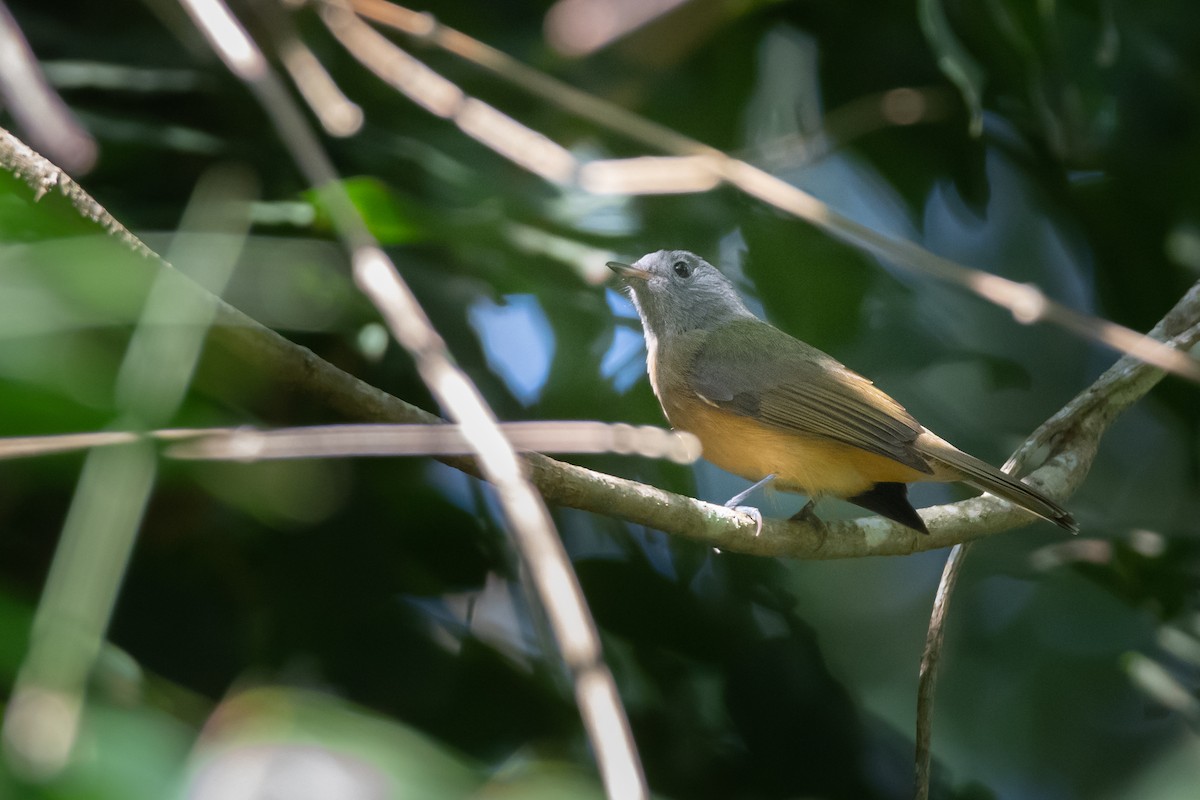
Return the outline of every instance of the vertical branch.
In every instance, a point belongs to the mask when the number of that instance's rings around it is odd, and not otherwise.
[[[495,486],[508,530],[521,557],[574,682],[576,700],[609,797],[635,800],[648,796],[648,789],[626,715],[612,675],[602,658],[599,636],[576,576],[542,498],[528,479],[525,465],[499,427],[492,412],[468,377],[456,366],[445,345],[396,268],[368,231],[339,182],[336,170],[300,110],[253,41],[221,0],[180,0],[216,52],[258,99],[297,165],[321,197],[350,256],[354,280],[380,312],[395,339],[410,353],[424,382],[447,416],[458,425],[478,460],[484,478]]]
[[[18,675],[4,723],[3,743],[14,764],[31,778],[51,778],[68,764],[78,734],[87,681],[101,649],[156,475],[156,449],[146,440],[93,450],[86,459],[33,624],[29,650]],[[184,396],[208,329],[217,312],[217,294],[223,290],[240,253],[248,218],[242,198],[250,189],[237,173],[214,169],[199,183],[168,256],[189,270],[213,294],[196,292],[186,279],[167,267],[160,268],[118,372],[116,390],[117,426],[135,430],[158,427],[171,418]]]
[[[957,582],[970,542],[954,545],[947,559],[934,601],[925,644],[920,663],[917,704],[915,761],[916,785],[915,800],[928,800],[931,782],[931,752],[932,721],[938,669],[943,649],[945,626],[950,600]]]

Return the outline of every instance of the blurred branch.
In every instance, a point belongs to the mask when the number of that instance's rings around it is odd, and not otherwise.
[[[838,239],[899,266],[960,287],[1010,312],[1018,323],[1048,322],[1200,383],[1200,363],[1126,327],[1071,309],[1047,297],[1039,288],[968,267],[935,254],[910,241],[896,239],[842,215],[817,198],[758,167],[636,115],[528,67],[505,54],[440,23],[429,13],[419,13],[384,0],[350,0],[351,7],[359,14],[466,59],[515,86],[603,128],[677,157],[674,163],[661,159],[662,174],[678,168],[684,177],[668,177],[656,187],[638,169],[618,170],[612,162],[580,163],[568,150],[464,92],[458,87],[373,30],[344,7],[344,0],[324,0],[321,16],[335,37],[366,67],[429,112],[454,121],[460,129],[523,168],[553,183],[573,183],[588,191],[633,194],[706,191],[722,181],[782,211],[803,219]],[[631,183],[613,179],[619,175],[640,177]]]
[[[258,29],[271,38],[273,47],[286,73],[327,134],[337,137],[348,137],[360,131],[363,123],[362,109],[346,97],[322,63],[302,39],[296,29],[291,16],[282,3],[253,3],[247,8],[258,17]]]
[[[1130,355],[1120,359],[1090,386],[1039,427],[1005,465],[1005,469],[1036,459],[1039,452],[1061,440],[1096,443],[1118,415],[1135,403],[1165,376],[1163,372]],[[1146,335],[1158,341],[1168,342],[1173,348],[1196,359],[1200,335],[1200,282],[1192,286],[1176,304]],[[1080,457],[1090,458],[1095,451],[1080,450]]]
[[[877,517],[817,526],[768,519],[757,537],[753,520],[735,511],[554,460],[539,454],[525,455],[531,479],[547,501],[609,515],[702,541],[720,549],[765,555],[804,558],[836,558],[905,553],[948,546],[1030,523],[1030,517],[995,498],[982,497],[922,512],[933,533],[926,538]],[[343,372],[215,298],[216,319],[209,339],[282,385],[314,397],[350,418],[386,421],[437,423],[441,420]],[[1082,482],[1104,432],[1117,415],[1149,391],[1165,373],[1127,355],[1034,433],[1007,466],[1032,467],[1050,453],[1056,454],[1031,475],[1041,488],[1058,497],[1066,497]],[[14,138],[0,130],[0,163],[27,182],[35,199],[49,186],[56,186],[83,216],[118,236],[134,251],[158,258],[72,182]],[[918,772],[920,785],[928,785],[933,702],[946,606],[965,548],[947,566],[947,579],[940,591],[922,665],[918,712]],[[1196,284],[1150,334],[1187,352],[1200,340],[1200,286]],[[480,473],[472,459],[442,457],[445,462],[476,476]]]
[[[821,126],[817,130],[785,134],[757,145],[751,157],[765,169],[775,171],[800,164],[811,164],[823,159],[852,142],[884,128],[909,126],[939,122],[951,116],[955,96],[952,90],[931,86],[921,88],[903,87],[862,95],[824,113]]]
[[[820,559],[902,554],[945,547],[1032,523],[1032,517],[989,495],[921,510],[932,534],[924,537],[877,517],[815,525],[768,519],[757,537],[753,519],[730,509],[531,453],[525,456],[531,479],[548,502],[612,516],[710,544],[721,549],[760,555]],[[209,341],[279,385],[320,402],[351,420],[438,424],[441,419],[352,376],[217,299],[217,313]],[[1011,460],[1032,471],[1031,482],[1060,499],[1069,496],[1084,478],[1101,437],[1114,417],[1150,390],[1164,376],[1164,372],[1127,355],[1033,434]],[[0,166],[23,177],[36,194],[46,178],[83,200],[76,208],[106,230],[119,229],[132,250],[157,257],[57,169],[22,146],[21,172],[12,167],[15,137],[0,135]],[[1176,339],[1172,346],[1186,352],[1200,340],[1200,287],[1198,283],[1150,333],[1158,340]],[[481,472],[469,457],[442,457],[443,462],[478,477]]]
[[[65,103],[49,84],[32,50],[6,5],[0,0],[0,101],[33,142],[66,170],[76,174],[88,172],[97,160],[97,143],[78,122]]]
[[[263,430],[249,427],[151,430],[143,434],[132,431],[116,431],[0,438],[0,459],[14,459],[92,449],[149,440],[166,442],[166,457],[187,460],[229,460],[249,462],[267,460],[353,457],[470,455],[473,448],[460,425],[438,424],[358,424],[315,426]],[[685,464],[694,462],[700,455],[700,442],[693,434],[652,427],[584,421],[537,421],[501,423],[497,426],[517,450],[565,453],[613,453],[666,459]]]
[[[1118,415],[1143,396],[1163,377],[1163,373],[1127,355],[1119,361],[1088,388],[1038,428],[1005,464],[1005,471],[1018,472],[1041,453],[1062,447],[1064,456],[1073,452],[1076,473],[1085,473],[1094,457],[1101,437]],[[916,782],[916,800],[927,800],[931,787],[932,735],[933,711],[948,605],[964,563],[969,543],[956,544],[948,557],[937,590],[920,665],[917,699],[915,764]],[[1185,351],[1194,351],[1200,341],[1200,285],[1198,281],[1148,335],[1157,339],[1170,341],[1173,346]]]
[[[177,441],[165,453],[173,459],[242,460],[414,455],[470,455],[474,451],[462,426],[445,424],[417,425],[377,425],[317,426],[276,430],[230,429],[155,432],[156,437]],[[502,423],[496,425],[516,450],[569,453],[617,453],[669,459],[678,463],[693,463],[700,455],[699,441],[693,435],[646,426],[639,427],[596,422],[541,421]]]
[[[601,49],[671,11],[686,0],[558,0],[547,11],[545,19],[546,40],[555,50],[569,57],[583,57]]]
[[[13,766],[29,777],[46,780],[59,774],[69,763],[80,727],[88,678],[99,656],[158,470],[154,450],[147,443],[138,441],[116,447],[98,448],[88,452],[39,601],[26,652],[4,717],[3,744]],[[183,400],[214,314],[214,302],[234,269],[248,230],[251,183],[243,173],[216,167],[205,174],[197,185],[170,248],[171,259],[188,267],[192,277],[210,290],[198,297],[174,271],[161,270],[156,274],[122,360],[114,387],[120,427],[135,429],[164,425]]]
[[[639,800],[649,795],[645,775],[613,674],[604,660],[598,629],[544,499],[529,481],[523,462],[497,424],[495,416],[476,386],[458,365],[393,262],[371,235],[341,182],[333,164],[301,110],[257,46],[222,0],[179,0],[196,26],[233,74],[240,79],[259,102],[294,161],[329,211],[332,224],[348,255],[355,285],[375,306],[394,338],[412,357],[419,376],[443,411],[460,427],[482,473],[494,487],[508,535],[523,564],[522,581],[532,587],[551,629],[560,655],[572,681],[576,702],[607,796]]]

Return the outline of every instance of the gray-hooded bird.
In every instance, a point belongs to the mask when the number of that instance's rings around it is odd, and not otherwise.
[[[759,484],[773,481],[778,488],[807,495],[811,500],[794,518],[808,517],[818,497],[839,497],[923,533],[929,532],[907,497],[907,484],[920,481],[963,482],[1002,498],[1069,531],[1079,531],[1071,514],[1041,492],[959,449],[925,428],[898,402],[837,360],[754,316],[744,304],[730,281],[716,268],[690,251],[664,250],[643,256],[632,265],[611,262],[607,265],[625,280],[644,328],[650,383],[672,427],[695,434],[701,441],[704,457],[723,469]],[[749,490],[730,501],[730,506],[747,494]]]

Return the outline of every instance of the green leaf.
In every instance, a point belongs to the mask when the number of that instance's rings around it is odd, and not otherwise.
[[[368,176],[356,176],[341,181],[341,186],[373,235],[384,245],[406,244],[426,239],[427,226],[424,221],[425,213],[414,204],[394,191],[381,180]],[[328,210],[318,191],[313,190],[304,193],[305,198],[314,205],[317,211],[316,225],[320,228],[331,228]]]

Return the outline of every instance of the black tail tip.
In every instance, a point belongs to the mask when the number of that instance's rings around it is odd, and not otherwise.
[[[897,482],[882,482],[874,485],[870,490],[846,499],[850,502],[872,511],[928,536],[929,532],[922,519],[908,500],[906,484]]]

